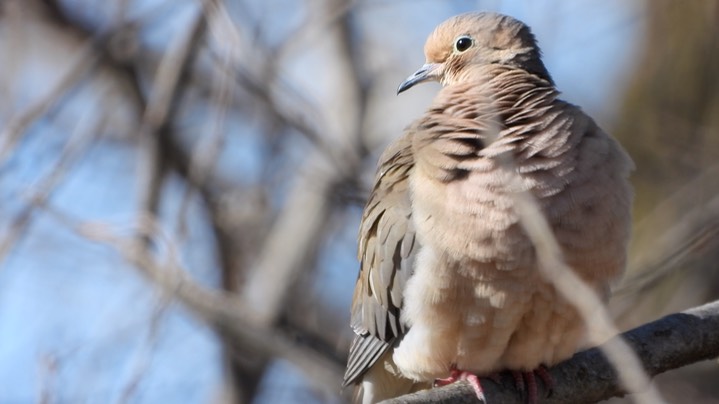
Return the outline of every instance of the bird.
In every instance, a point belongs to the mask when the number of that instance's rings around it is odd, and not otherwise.
[[[528,25],[510,16],[489,12],[470,12],[449,18],[434,29],[424,44],[425,64],[398,86],[398,95],[423,82],[438,81],[442,86],[427,111],[381,154],[372,189],[362,215],[358,240],[359,271],[350,312],[353,334],[343,386],[354,386],[354,402],[372,403],[466,377],[482,399],[478,377],[492,376],[508,370],[523,377],[530,388],[536,374],[546,381],[546,369],[588,346],[587,326],[575,309],[540,272],[536,247],[523,227],[516,197],[522,192],[532,196],[559,245],[564,262],[606,302],[612,285],[624,272],[631,230],[633,191],[628,179],[635,166],[623,147],[579,107],[563,100],[542,60],[537,40]]]

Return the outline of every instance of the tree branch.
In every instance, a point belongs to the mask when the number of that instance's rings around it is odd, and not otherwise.
[[[647,374],[652,377],[664,372],[704,360],[712,359],[719,356],[719,300],[711,303],[679,313],[673,314],[626,332],[621,335],[639,358]],[[597,347],[581,352],[549,370],[555,384],[551,397],[544,399],[542,403],[591,403],[627,394],[626,390],[619,383],[616,372],[603,354],[601,348]],[[477,403],[478,401],[472,388],[464,381],[444,387],[420,392],[385,401],[389,404],[430,403]],[[513,386],[513,381],[505,378],[500,385],[489,379],[481,379],[487,403],[495,403],[520,404],[526,401]],[[540,382],[540,398],[545,395],[546,391]],[[604,345],[613,343],[609,341]]]

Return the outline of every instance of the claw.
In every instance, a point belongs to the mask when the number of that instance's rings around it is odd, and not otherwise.
[[[539,400],[537,377],[543,381],[547,391],[546,397],[550,397],[554,386],[554,382],[546,367],[542,365],[533,371],[528,372],[510,371],[510,372],[514,379],[516,389],[523,394],[526,392],[527,404],[537,404]]]
[[[551,397],[554,389],[554,383],[553,379],[546,366],[540,365],[534,372],[542,381],[546,387],[547,393],[546,398]]]
[[[538,388],[536,378],[534,372],[522,372],[527,389],[527,400],[529,404],[537,404],[539,400],[538,399]]]
[[[511,374],[513,378],[515,384],[515,388],[521,393],[524,394],[525,390],[525,383],[523,375],[523,373],[519,371],[510,371]]]
[[[542,365],[533,371],[509,371],[514,380],[515,387],[522,395],[526,395],[527,404],[537,404],[539,401],[539,396],[537,378],[541,380],[545,386],[547,391],[546,399],[551,396],[554,386],[553,380],[546,366]],[[479,377],[475,374],[452,367],[448,378],[435,379],[434,386],[445,386],[456,382],[460,380],[466,380],[473,388],[479,400],[486,402],[483,390],[480,383]],[[501,373],[497,372],[488,376],[488,378],[501,385]]]
[[[440,379],[436,379],[434,383],[435,386],[443,386],[451,384],[456,382],[460,380],[466,380],[473,388],[478,399],[483,402],[487,402],[486,401],[483,390],[481,386],[480,381],[478,376],[472,373],[452,368],[450,371],[450,376],[446,378]]]

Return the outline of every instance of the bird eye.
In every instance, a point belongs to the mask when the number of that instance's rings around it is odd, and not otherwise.
[[[463,52],[470,48],[471,47],[473,43],[472,39],[468,36],[461,36],[456,40],[455,45],[455,50],[458,52]]]

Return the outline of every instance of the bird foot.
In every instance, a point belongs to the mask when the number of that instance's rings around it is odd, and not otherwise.
[[[526,393],[527,401],[530,404],[537,404],[539,401],[537,378],[541,379],[545,386],[547,391],[546,397],[550,397],[554,386],[554,382],[546,367],[542,365],[533,371],[528,372],[514,371],[510,371],[515,383],[515,387],[522,393]]]
[[[456,382],[460,380],[466,380],[473,388],[478,399],[483,402],[487,402],[486,401],[483,390],[481,386],[480,381],[478,376],[472,373],[452,368],[450,371],[450,376],[446,378],[438,379],[435,380],[434,385],[435,387],[440,386],[445,386]]]

